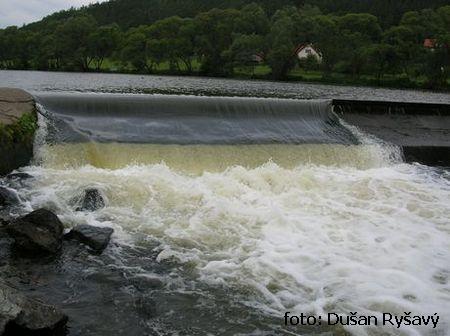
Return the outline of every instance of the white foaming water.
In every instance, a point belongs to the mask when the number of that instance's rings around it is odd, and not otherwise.
[[[427,315],[437,313],[441,316],[440,331],[447,330],[450,305],[449,267],[450,263],[450,185],[448,181],[428,174],[427,168],[404,164],[361,170],[349,167],[342,168],[329,166],[303,165],[287,170],[272,162],[253,169],[232,167],[223,172],[194,175],[176,172],[165,165],[132,166],[115,170],[102,169],[89,166],[67,169],[30,167],[27,171],[38,178],[31,189],[22,191],[22,197],[29,200],[33,208],[45,206],[56,210],[66,224],[72,225],[87,221],[95,225],[112,225],[118,234],[144,233],[161,242],[163,247],[158,259],[161,263],[168,258],[194,264],[200,280],[213,285],[223,285],[247,291],[249,304],[281,316],[285,311],[321,314],[328,312],[370,314],[410,312]],[[101,189],[108,198],[108,207],[96,213],[87,214],[75,212],[71,199],[84,188],[94,186]],[[432,334],[429,328],[410,327],[399,330],[386,328],[386,333],[403,335]],[[353,334],[372,333],[358,327]]]

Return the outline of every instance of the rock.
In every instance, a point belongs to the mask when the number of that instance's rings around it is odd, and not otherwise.
[[[164,283],[161,279],[154,275],[142,274],[138,274],[140,275],[137,275],[133,278],[131,280],[135,286],[141,290],[154,289],[160,288],[164,287]]]
[[[17,194],[14,190],[4,187],[0,187],[0,206],[8,206],[20,204],[20,200]]]
[[[40,209],[30,213],[25,216],[15,220],[11,224],[7,226],[7,230],[10,236],[14,239],[17,246],[29,252],[37,252],[56,253],[61,247],[64,227],[56,215],[50,211],[45,209]]]
[[[81,206],[76,209],[78,211],[95,211],[104,207],[105,207],[105,201],[100,191],[94,188],[91,188],[84,191],[84,195]]]
[[[111,238],[111,236],[114,231],[112,228],[98,227],[87,225],[79,225],[75,227],[66,235],[68,239],[74,239],[79,241],[87,245],[93,249],[99,252],[103,251],[107,246]]]
[[[24,331],[31,334],[30,332],[42,333],[46,331],[48,332],[63,328],[67,322],[68,317],[58,309],[34,299],[28,298],[17,290],[0,282],[0,336],[7,329],[13,329],[19,331],[13,334],[20,335],[20,331]]]
[[[33,176],[27,173],[19,172],[15,173],[12,173],[7,175],[6,178],[12,180],[22,180],[29,179],[33,178]]]
[[[24,91],[19,89],[9,88],[0,88],[0,123],[7,125],[15,123],[18,120],[26,113],[34,113],[35,105],[33,97],[28,93]]]

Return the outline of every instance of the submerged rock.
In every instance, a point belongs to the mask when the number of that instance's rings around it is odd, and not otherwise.
[[[7,206],[16,205],[20,203],[20,200],[17,194],[14,190],[4,187],[0,187],[0,206]]]
[[[23,217],[17,219],[7,226],[7,230],[9,234],[15,241],[16,245],[20,248],[30,252],[37,252],[56,253],[61,247],[64,227],[56,215],[50,211],[45,209],[41,209],[34,211]]]
[[[109,243],[111,236],[114,231],[112,228],[98,227],[87,225],[78,225],[71,230],[66,236],[69,239],[74,239],[83,243],[87,245],[98,252],[102,251],[106,248]]]
[[[81,206],[76,209],[78,211],[95,211],[105,207],[105,202],[104,198],[98,189],[92,188],[84,190],[84,196],[82,200]]]
[[[6,178],[12,180],[22,180],[29,179],[33,178],[33,176],[27,173],[19,172],[15,173],[12,173],[7,175]]]
[[[34,299],[28,298],[17,290],[6,285],[0,282],[0,336],[6,331],[7,335],[9,330],[13,330],[10,334],[20,335],[24,332],[28,334],[38,333],[41,335],[45,333],[49,334],[58,330],[63,329],[68,319],[66,315],[56,308]]]

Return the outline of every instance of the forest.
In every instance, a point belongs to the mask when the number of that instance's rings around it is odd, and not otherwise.
[[[55,13],[38,22],[21,27],[12,26],[0,30],[0,69],[27,69],[61,71],[98,71],[263,78],[282,80],[299,80],[439,89],[450,89],[450,6],[445,6],[446,1],[404,0],[400,1],[376,0],[345,0],[341,1],[321,0],[289,0],[275,1],[215,0],[114,0],[81,8]],[[301,44],[311,44],[320,54],[320,60],[314,57],[299,60],[294,50]]]

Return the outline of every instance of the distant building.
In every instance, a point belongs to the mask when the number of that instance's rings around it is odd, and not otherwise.
[[[435,49],[436,45],[436,39],[432,39],[428,38],[424,40],[423,45],[425,48],[434,49]]]
[[[322,55],[312,44],[306,43],[296,46],[298,47],[295,50],[295,54],[298,58],[300,60],[304,60],[308,58],[309,57],[314,57],[320,64],[322,61]]]
[[[260,64],[264,62],[264,53],[260,52],[261,53],[257,53],[253,55],[252,54],[251,60],[256,63]]]

